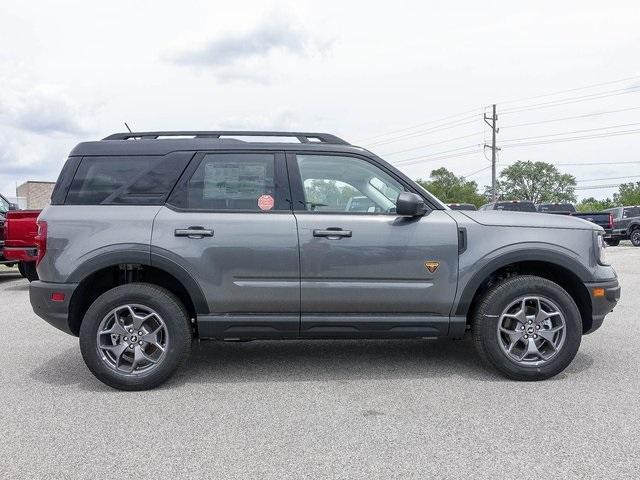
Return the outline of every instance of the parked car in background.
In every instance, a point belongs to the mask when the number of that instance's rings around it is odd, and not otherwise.
[[[457,210],[474,211],[478,210],[476,206],[472,204],[468,203],[452,203],[447,206],[453,210]]]
[[[38,217],[38,280],[30,283],[30,299],[35,313],[60,330],[80,337],[80,350],[89,369],[105,384],[130,391],[151,388],[165,381],[188,356],[194,337],[233,341],[260,339],[461,337],[470,329],[480,357],[510,379],[542,380],[562,372],[576,355],[583,335],[597,330],[619,299],[620,289],[615,270],[606,262],[602,228],[587,222],[554,216],[451,210],[397,169],[374,154],[330,134],[291,132],[135,132],[115,134],[101,141],[81,143],[73,149],[59,177],[50,204]],[[345,212],[344,192],[355,192],[369,201],[353,201]],[[522,207],[535,212],[532,202],[502,202],[504,208]],[[276,136],[276,143],[250,139]]]
[[[536,206],[533,202],[524,200],[512,200],[508,201],[500,201],[486,204],[480,207],[478,210],[498,210],[507,211],[530,212],[537,212]]]
[[[24,210],[20,211],[7,211],[4,228],[4,256],[7,261],[17,262],[20,273],[31,282],[38,279],[36,268],[36,262],[38,249],[36,245],[38,228],[37,225],[37,220],[40,210]]]
[[[605,210],[605,212],[609,212],[612,216],[612,233],[618,240],[618,244],[620,239],[629,239],[634,246],[640,246],[640,206],[625,206],[621,207],[617,207]]]
[[[6,259],[4,255],[5,223],[6,219],[6,215],[9,211],[16,210],[17,206],[12,203],[1,194],[0,195],[0,263],[9,266],[13,266],[15,262]]]
[[[570,203],[541,203],[536,205],[537,211],[541,213],[549,213],[554,214],[569,215],[577,211],[574,205]]]

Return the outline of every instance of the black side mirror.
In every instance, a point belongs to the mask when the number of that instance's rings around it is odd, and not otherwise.
[[[396,214],[404,216],[422,216],[427,212],[427,208],[423,198],[414,193],[408,192],[401,192],[398,197],[396,203]]]
[[[9,203],[8,210],[10,211],[14,211],[19,209],[17,204],[13,203]]]

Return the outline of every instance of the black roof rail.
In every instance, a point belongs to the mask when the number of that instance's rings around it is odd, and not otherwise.
[[[117,133],[107,136],[103,140],[155,139],[160,137],[185,136],[191,136],[195,138],[219,138],[222,136],[246,136],[279,137],[295,137],[302,143],[322,143],[342,145],[350,145],[348,142],[334,135],[325,133],[299,132],[252,131],[153,131],[151,132],[129,132]]]

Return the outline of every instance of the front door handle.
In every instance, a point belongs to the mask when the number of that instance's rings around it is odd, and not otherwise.
[[[352,230],[344,230],[340,228],[335,228],[331,227],[326,229],[313,229],[313,237],[325,237],[329,239],[334,240],[340,239],[346,237],[352,237]]]
[[[201,226],[191,226],[184,229],[175,229],[174,234],[177,237],[187,237],[193,239],[197,239],[205,237],[213,237],[214,233],[212,229],[206,229]]]

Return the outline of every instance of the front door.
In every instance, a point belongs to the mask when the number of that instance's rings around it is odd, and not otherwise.
[[[413,218],[401,217],[395,214],[395,202],[399,193],[407,188],[394,175],[366,158],[336,155],[299,154],[287,157],[294,198],[294,212],[298,226],[301,278],[301,336],[359,336],[363,337],[406,336],[437,336],[446,334],[449,326],[449,313],[456,293],[458,260],[457,224],[444,210],[431,210],[425,216]]]
[[[271,152],[229,153],[201,153],[196,156],[174,190],[166,206],[161,209],[154,222],[152,240],[152,261],[162,259],[173,262],[188,273],[198,284],[205,298],[208,312],[198,312],[199,336],[223,338],[272,337],[276,338],[297,336],[299,332],[299,264],[296,222],[291,210],[284,154]]]

